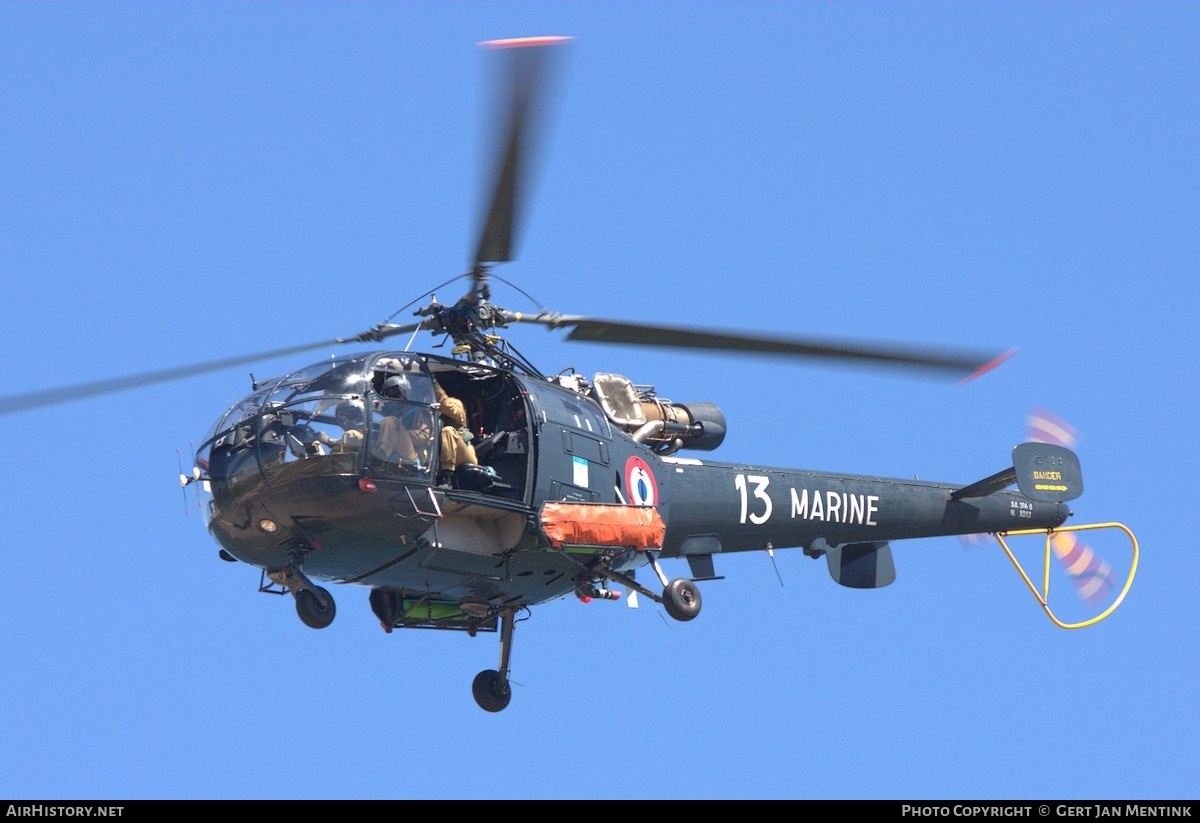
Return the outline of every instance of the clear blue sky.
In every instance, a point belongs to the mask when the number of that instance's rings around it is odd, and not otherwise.
[[[467,268],[480,207],[495,54],[476,47],[482,39],[547,34],[571,35],[514,262],[497,272],[558,312],[712,327],[1019,350],[1005,366],[968,385],[866,370],[566,343],[544,329],[515,329],[511,339],[544,370],[618,371],[676,401],[709,400],[726,410],[730,435],[714,459],[965,483],[1005,468],[1032,406],[1044,406],[1078,426],[1085,487],[1072,522],[1122,521],[1139,535],[1143,562],[1129,597],[1109,620],[1077,632],[1054,627],[999,551],[946,538],[895,544],[898,581],[882,591],[845,590],[797,550],[720,558],[699,619],[678,625],[650,604],[550,602],[516,629],[512,706],[495,716],[474,706],[471,677],[498,662],[495,636],[380,631],[362,590],[338,590],[338,621],[320,633],[301,625],[289,599],[260,594],[254,569],[223,562],[175,477],[216,417],[250,390],[246,368],[6,417],[0,459],[5,597],[0,662],[0,798],[600,798],[1193,799],[1200,793],[1194,431],[1200,251],[1200,5],[1193,3],[564,3],[9,2],[0,4],[0,246],[4,388],[14,393],[355,334]],[[261,378],[327,356],[319,352],[252,368]],[[497,302],[518,311],[534,308],[522,295],[497,288]],[[1114,564],[1128,563],[1127,545],[1096,543]]]

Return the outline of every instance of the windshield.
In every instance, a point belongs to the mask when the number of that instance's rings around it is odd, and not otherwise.
[[[419,480],[426,477],[435,461],[434,414],[435,394],[432,379],[420,358],[407,353],[335,358],[259,384],[257,390],[222,414],[198,451],[198,464],[217,491],[251,477],[267,482],[284,482],[302,469],[287,468],[303,462],[303,471],[356,473],[366,464],[378,473],[415,475]]]

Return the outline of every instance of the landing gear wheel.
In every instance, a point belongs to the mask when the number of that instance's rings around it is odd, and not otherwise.
[[[489,712],[500,712],[508,706],[512,695],[511,689],[507,683],[502,683],[499,672],[495,670],[483,670],[475,677],[472,686],[472,692],[475,700],[482,709]]]
[[[700,592],[691,579],[677,578],[670,582],[664,591],[663,604],[668,614],[677,621],[690,621],[698,615],[702,605]]]
[[[296,609],[299,617],[304,624],[315,629],[322,629],[328,626],[333,622],[336,612],[336,608],[333,598],[324,588],[314,587],[310,589],[301,589],[295,593]]]

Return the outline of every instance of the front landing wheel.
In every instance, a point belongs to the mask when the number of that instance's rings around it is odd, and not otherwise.
[[[677,621],[689,621],[693,619],[699,614],[702,604],[700,592],[692,580],[684,578],[676,578],[670,582],[664,591],[663,604],[668,614]]]
[[[302,589],[295,592],[296,610],[302,622],[311,628],[322,629],[328,626],[333,622],[336,612],[336,608],[333,598],[325,589],[317,587],[310,589]]]
[[[483,670],[475,677],[472,686],[472,692],[475,700],[482,709],[489,712],[500,712],[508,706],[512,695],[511,688],[507,682],[502,682],[499,672],[495,670]]]

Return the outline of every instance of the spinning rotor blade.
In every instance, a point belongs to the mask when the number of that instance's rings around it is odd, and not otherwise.
[[[965,381],[979,376],[1000,364],[1014,352],[990,353],[839,341],[776,337],[760,337],[720,331],[698,331],[685,328],[566,316],[540,316],[520,319],[556,327],[574,327],[566,339],[578,341],[711,350],[771,355],[821,358],[845,361],[858,361],[886,366],[910,367],[957,376]]]
[[[345,341],[336,339],[258,353],[132,375],[7,396],[0,398],[0,416],[57,404],[129,390],[280,357],[334,345]]]
[[[428,327],[428,320],[422,320],[415,323],[400,325],[380,324],[351,338],[339,338],[178,367],[72,385],[63,388],[49,389],[0,397],[0,416],[46,406],[69,402],[83,398],[104,395],[195,376],[314,350],[349,343],[379,342],[386,338]]]
[[[473,262],[477,272],[484,263],[512,261],[512,248],[519,211],[523,182],[522,163],[534,135],[539,105],[544,103],[540,89],[546,78],[546,65],[552,56],[546,47],[571,41],[569,37],[550,36],[487,41],[480,45],[490,48],[507,50],[509,72],[507,93],[507,126],[496,133],[505,133],[504,143],[498,145],[497,155],[499,159],[492,195]]]

